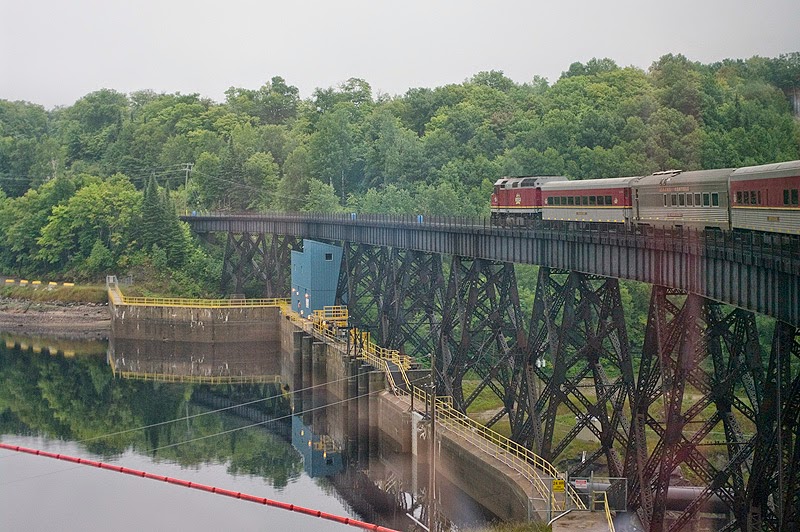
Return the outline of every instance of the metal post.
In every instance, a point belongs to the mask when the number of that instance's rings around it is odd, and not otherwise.
[[[783,382],[782,373],[782,358],[783,356],[782,343],[778,342],[776,358],[776,389],[777,425],[776,429],[777,435],[778,488],[776,509],[778,524],[778,531],[783,530],[783,518],[784,510],[783,505],[784,501],[783,454],[782,413],[782,401],[781,390]]]
[[[436,451],[435,440],[436,395],[435,362],[435,351],[431,351],[431,387],[430,444],[430,461],[429,484],[428,528],[430,532],[434,532],[436,523],[435,510],[435,491],[436,487],[435,480],[436,466],[435,455]]]

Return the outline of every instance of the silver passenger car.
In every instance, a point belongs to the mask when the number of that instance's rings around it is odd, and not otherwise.
[[[633,194],[634,219],[640,224],[658,227],[680,227],[702,229],[711,227],[726,230],[730,229],[728,181],[733,169],[717,169],[685,172],[679,170],[660,172],[642,178],[632,184]]]

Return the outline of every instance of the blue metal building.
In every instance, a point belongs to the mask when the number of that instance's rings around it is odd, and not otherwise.
[[[309,316],[316,310],[321,310],[326,306],[331,306],[335,304],[335,298],[343,250],[340,247],[311,240],[303,240],[303,252],[291,251],[291,297],[293,310],[303,316]]]

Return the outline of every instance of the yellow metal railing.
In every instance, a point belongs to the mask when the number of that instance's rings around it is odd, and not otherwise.
[[[134,306],[169,307],[200,308],[242,308],[265,307],[279,307],[288,300],[278,298],[256,299],[201,299],[179,298],[132,297],[123,296],[121,298],[122,304]]]
[[[345,306],[326,306],[321,310],[315,310],[310,318],[314,322],[319,322],[333,325],[337,327],[347,327],[349,320],[349,309]]]
[[[592,491],[592,510],[595,511],[597,503],[601,503],[604,505],[604,509],[608,524],[610,532],[615,532],[615,529],[609,505],[606,491],[598,492]],[[599,494],[602,496],[598,499]]]
[[[236,299],[203,299],[160,297],[133,297],[125,296],[112,276],[107,279],[107,286],[110,300],[117,304],[133,306],[168,307],[197,308],[243,308],[266,307],[281,307],[288,304],[290,300],[282,298]]]
[[[578,509],[587,509],[585,505],[571,485],[566,485],[566,495],[563,502],[558,500],[552,492],[550,484],[543,479],[561,478],[562,474],[551,464],[523,446],[473,420],[453,408],[451,397],[436,397],[436,421],[453,432],[522,474],[534,487],[537,492],[546,502],[549,498],[551,511],[565,511],[570,499]],[[394,350],[383,348],[371,342],[369,333],[355,329],[349,329],[349,344],[355,347],[357,356],[375,368],[385,372],[389,386],[396,393],[411,393],[415,399],[425,403],[431,401],[428,392],[411,384],[406,373],[411,366],[411,358]],[[293,322],[308,332],[330,342],[344,342],[343,338],[322,321],[313,319],[304,319],[295,313],[288,303],[281,306],[283,313]],[[408,392],[398,388],[390,364],[394,365],[400,372]]]

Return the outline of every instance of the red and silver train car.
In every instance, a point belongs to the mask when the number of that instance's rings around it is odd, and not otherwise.
[[[632,201],[631,194],[631,183],[640,178],[638,177],[598,179],[548,182],[542,185],[542,218],[546,220],[554,220],[629,224],[631,220]]]
[[[542,204],[541,185],[553,181],[562,181],[568,178],[561,176],[529,176],[527,177],[502,177],[495,182],[491,200],[491,218],[494,223],[502,225],[512,224],[510,225],[523,224],[524,220],[541,218]]]
[[[681,172],[683,171],[668,171],[655,173],[641,178],[632,184],[635,211],[633,215],[637,223],[659,227],[712,228],[729,229],[729,206],[728,181],[733,169],[717,169],[712,170]]]
[[[800,235],[800,160],[779,163],[735,169],[719,169],[683,172],[679,170],[659,172],[647,176],[586,180],[571,180],[558,176],[502,178],[495,183],[491,207],[493,223],[522,225],[528,220],[536,219],[651,226],[666,228],[679,228],[735,230],[749,230]]]
[[[741,168],[734,170],[730,177],[731,211],[731,224],[733,229],[740,229],[793,234],[800,234],[800,160],[766,165]]]

